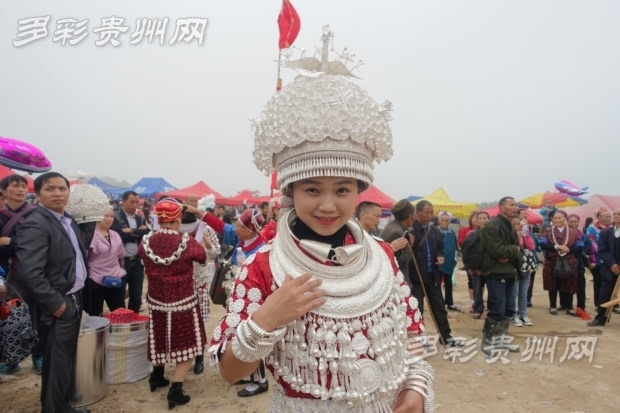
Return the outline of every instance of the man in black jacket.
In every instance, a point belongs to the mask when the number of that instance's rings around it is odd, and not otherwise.
[[[489,311],[483,327],[483,337],[482,348],[485,353],[491,354],[497,349],[507,349],[513,352],[519,351],[519,346],[511,344],[507,341],[506,337],[511,320],[515,313],[515,297],[513,296],[515,280],[524,254],[522,249],[519,245],[518,236],[510,220],[518,215],[518,205],[513,197],[504,197],[499,201],[500,215],[490,220],[480,232],[480,249],[482,256],[482,273],[485,278],[488,292],[488,305]]]
[[[451,335],[451,330],[448,320],[445,302],[441,290],[441,274],[438,268],[444,263],[443,240],[443,234],[432,223],[434,216],[434,207],[430,202],[423,200],[416,204],[416,216],[412,231],[414,239],[413,250],[415,258],[413,272],[410,277],[412,282],[412,294],[418,301],[418,307],[423,314],[424,308],[424,292],[425,290],[440,334],[448,347],[463,346],[463,344],[454,340]]]
[[[620,209],[613,210],[613,225],[610,227],[600,232],[598,247],[598,252],[602,262],[600,267],[601,283],[600,293],[598,302],[601,304],[608,302],[611,298],[620,274]],[[587,324],[592,327],[599,326],[605,326],[607,321],[606,313],[607,309],[599,305],[596,318]]]
[[[139,313],[142,302],[142,295],[144,275],[144,268],[138,254],[138,244],[146,234],[150,231],[144,222],[144,218],[136,214],[136,210],[138,206],[139,200],[138,194],[133,191],[126,191],[122,196],[122,207],[114,213],[115,220],[110,228],[120,234],[125,250],[124,267],[127,273],[123,278],[123,291],[128,285],[129,296],[128,308],[132,310],[136,313]]]
[[[28,303],[34,329],[38,329],[43,353],[43,362],[41,392],[42,413],[73,412],[91,412],[87,409],[73,409],[69,403],[74,387],[76,354],[81,315],[81,292],[87,275],[87,264],[86,251],[79,227],[65,210],[69,197],[69,182],[63,175],[53,172],[49,172],[36,178],[34,182],[35,192],[40,204],[18,228],[16,249],[18,282],[25,294],[24,298]]]

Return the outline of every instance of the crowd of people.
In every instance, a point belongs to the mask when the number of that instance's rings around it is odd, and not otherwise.
[[[498,216],[474,212],[465,227],[455,232],[450,211],[436,211],[431,202],[399,200],[391,209],[392,219],[380,232],[381,206],[365,201],[356,208],[358,195],[372,185],[374,164],[392,157],[391,103],[379,104],[328,61],[328,47],[333,34],[325,27],[321,61],[277,93],[254,122],[254,164],[266,174],[276,169],[280,199],[228,215],[225,208],[199,209],[196,194],[182,200],[163,198],[139,210],[139,194],[128,190],[117,207],[70,197],[69,181],[59,173],[47,172],[34,179],[37,207],[26,202],[27,181],[17,174],[0,181],[7,203],[0,211],[0,264],[8,278],[0,293],[23,298],[31,316],[14,325],[29,338],[18,346],[0,341],[3,374],[14,374],[28,355],[41,379],[41,405],[43,413],[90,412],[87,408],[70,407],[75,386],[76,355],[82,312],[94,317],[126,307],[135,313],[149,311],[147,357],[154,367],[147,383],[151,392],[168,387],[168,409],[191,402],[182,387],[193,365],[195,375],[203,374],[206,357],[228,383],[246,385],[237,395],[247,398],[268,391],[267,370],[273,376],[271,409],[275,412],[434,412],[434,370],[422,356],[428,343],[425,324],[432,320],[445,347],[463,347],[465,343],[453,337],[447,311],[462,312],[454,299],[454,275],[460,253],[467,276],[472,318],[481,320],[482,350],[491,355],[498,351],[520,351],[507,337],[510,325],[517,327],[534,325],[526,311],[532,304],[532,290],[541,252],[543,287],[549,293],[549,315],[587,316],[585,270],[591,270],[597,315],[588,325],[605,326],[607,310],[599,305],[609,301],[620,272],[620,211],[597,210],[597,221],[581,229],[579,216],[569,215],[550,204],[541,210],[543,226],[532,227],[512,196],[500,199]],[[208,289],[220,262],[227,260],[234,270],[234,282],[229,292],[226,313],[209,336],[204,326],[210,315]],[[72,201],[97,210],[72,216],[66,211]],[[175,363],[173,377],[165,378],[166,363]]]
[[[431,306],[441,339],[447,346],[460,346],[452,339],[446,311],[462,312],[453,299],[453,275],[459,254],[467,274],[472,318],[485,320],[483,338],[487,337],[487,354],[493,349],[491,343],[506,335],[510,322],[514,327],[533,326],[533,321],[527,314],[527,309],[532,306],[532,297],[536,272],[542,262],[543,289],[549,293],[549,314],[556,315],[560,312],[590,321],[587,326],[606,326],[605,309],[598,304],[609,301],[617,279],[618,269],[615,252],[618,247],[610,228],[615,225],[617,234],[620,222],[620,211],[611,212],[601,207],[596,212],[596,220],[587,219],[581,228],[581,217],[558,210],[550,200],[540,211],[543,225],[529,225],[526,209],[520,208],[513,198],[507,197],[500,201],[500,215],[492,219],[486,211],[475,211],[470,214],[468,225],[458,228],[458,232],[451,228],[452,216],[447,210],[434,213],[433,206],[427,201],[420,201],[415,208],[405,199],[396,203],[391,211],[394,218],[380,233],[378,229],[381,216],[381,206],[371,202],[363,202],[358,207],[357,218],[367,232],[379,235],[392,245],[402,272],[412,287],[412,291],[423,312],[422,297],[426,296]],[[597,316],[592,320],[586,309],[587,282],[585,271],[589,269],[592,276],[592,295]],[[434,218],[436,229],[432,232],[423,227]],[[487,290],[487,306],[484,300],[485,285]],[[617,305],[612,311],[620,313]],[[601,248],[601,234],[604,235]],[[446,289],[442,295],[441,286]],[[440,237],[430,235],[440,233]],[[509,348],[518,351],[516,347]]]
[[[2,374],[13,374],[20,370],[19,362],[31,354],[33,370],[42,376],[42,405],[57,406],[65,402],[65,388],[72,383],[72,369],[66,369],[75,354],[75,342],[81,311],[97,317],[120,308],[150,312],[149,358],[155,367],[148,381],[152,392],[171,383],[164,376],[164,364],[171,361],[177,364],[168,397],[169,407],[189,402],[190,396],[183,394],[182,385],[193,364],[195,374],[203,374],[205,353],[211,348],[211,358],[220,364],[222,355],[213,351],[226,347],[224,339],[241,319],[230,316],[254,309],[270,294],[263,283],[255,298],[247,294],[260,284],[239,283],[229,299],[228,314],[208,344],[204,324],[210,317],[208,288],[220,260],[229,259],[234,267],[241,268],[261,251],[268,251],[279,230],[280,198],[263,205],[228,211],[222,205],[204,210],[198,208],[198,197],[192,193],[184,200],[162,198],[157,204],[138,209],[139,195],[127,190],[119,204],[111,206],[95,224],[63,220],[62,203],[68,203],[67,183],[63,175],[52,173],[36,181],[38,207],[26,202],[27,182],[17,174],[0,181],[0,188],[8,201],[0,213],[0,267],[10,275],[15,295],[26,298],[33,316],[29,328],[38,333],[18,351],[3,352]],[[620,257],[620,211],[596,210],[596,219],[581,227],[579,218],[549,205],[541,211],[543,225],[529,225],[526,212],[510,197],[500,200],[500,215],[492,218],[484,210],[471,213],[467,224],[455,229],[450,211],[435,212],[432,203],[423,200],[415,205],[404,199],[395,203],[391,211],[393,219],[381,230],[382,207],[365,200],[355,209],[355,220],[366,234],[380,238],[394,255],[397,269],[410,289],[422,319],[427,299],[441,340],[448,347],[464,345],[452,337],[447,311],[462,312],[453,299],[453,281],[459,255],[466,273],[471,302],[467,304],[474,319],[482,320],[482,348],[488,355],[501,348],[519,352],[519,347],[504,340],[510,324],[517,327],[534,325],[526,310],[532,306],[532,292],[537,269],[542,263],[543,289],[548,291],[550,315],[564,314],[589,318],[586,308],[586,270],[590,269],[596,316],[588,325],[603,326],[607,323],[606,309],[598,305],[609,300],[618,277]],[[227,381],[247,385],[238,392],[239,397],[250,397],[269,390],[264,360],[251,369],[224,357],[239,373],[224,377]],[[293,240],[317,239],[316,231],[302,221],[293,226]],[[50,265],[62,278],[47,280]],[[148,273],[148,289],[143,300],[143,280]],[[296,287],[312,289],[309,279]],[[49,245],[41,246],[41,239],[54,239]],[[116,280],[119,288],[110,287]]]

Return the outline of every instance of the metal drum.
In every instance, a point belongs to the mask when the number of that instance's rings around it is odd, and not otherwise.
[[[107,383],[111,384],[130,383],[138,381],[148,376],[152,370],[152,365],[147,356],[147,343],[149,331],[148,317],[141,316],[137,316],[134,322],[128,323],[112,323],[109,327],[107,358]]]
[[[75,377],[76,386],[72,404],[75,407],[79,407],[89,405],[102,399],[108,394],[108,386],[106,380],[106,361],[108,328],[111,322],[108,319],[100,317],[93,317],[89,316],[84,318],[81,325],[78,339],[76,368]]]

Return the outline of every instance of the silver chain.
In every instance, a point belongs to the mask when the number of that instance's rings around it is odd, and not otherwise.
[[[558,245],[567,246],[569,239],[570,232],[569,234],[570,229],[567,225],[566,227],[565,225],[566,237],[565,241],[563,245],[558,243],[556,237],[555,232],[555,228],[558,228],[556,227],[552,227],[551,230],[553,240],[555,245],[558,246]],[[563,256],[567,254],[564,252],[559,252],[559,256]]]
[[[147,234],[143,239],[142,243],[146,254],[152,261],[158,264],[169,265],[173,262],[179,259],[182,253],[186,250],[189,239],[189,235],[185,232],[182,236],[182,240],[178,248],[171,256],[166,258],[162,258],[154,254],[150,246],[149,242],[151,237],[155,234],[180,234],[176,231],[167,229],[161,229],[161,230]]]

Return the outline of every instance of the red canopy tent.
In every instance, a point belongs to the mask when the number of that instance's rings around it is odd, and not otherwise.
[[[15,174],[15,172],[11,169],[3,165],[0,165],[0,179],[2,179],[6,177],[7,176]]]
[[[373,202],[381,206],[382,209],[391,209],[396,202],[395,200],[390,197],[373,185],[371,185],[369,189],[361,193],[358,197],[356,206],[365,201]]]
[[[542,224],[542,216],[537,212],[531,209],[526,209],[527,215],[527,219],[529,224],[533,224],[538,225]],[[499,206],[495,206],[484,211],[487,212],[492,217],[499,215]]]
[[[159,198],[159,196],[164,195],[173,198],[177,198],[185,201],[186,196],[190,194],[194,194],[201,198],[208,195],[213,194],[216,199],[216,203],[218,203],[218,199],[223,199],[224,197],[216,191],[209,187],[205,182],[201,180],[195,184],[188,187],[172,191],[157,194],[156,198]]]
[[[273,198],[270,196],[262,196],[260,197],[256,197],[252,198],[252,202],[250,202],[254,204],[258,207],[261,203],[265,202],[269,203]]]
[[[229,198],[223,198],[221,201],[216,199],[216,203],[221,205],[228,206],[240,206],[244,204],[252,204],[257,205],[264,201],[268,201],[272,198],[268,197],[258,197],[254,196],[253,192],[245,188],[233,197]]]

